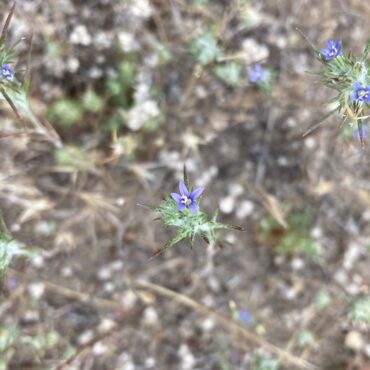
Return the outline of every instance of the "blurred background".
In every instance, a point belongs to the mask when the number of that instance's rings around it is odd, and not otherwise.
[[[228,0],[19,0],[9,31],[9,42],[25,38],[18,46],[20,75],[26,66],[29,36],[33,33],[29,102],[35,115],[55,129],[63,144],[58,147],[33,135],[18,135],[1,138],[0,206],[13,237],[39,252],[32,260],[16,260],[4,278],[7,292],[0,296],[0,369],[189,370],[370,369],[370,306],[369,291],[370,207],[369,146],[362,148],[352,135],[353,127],[341,125],[341,117],[333,115],[320,128],[304,138],[303,134],[333,108],[324,103],[333,96],[310,72],[322,69],[309,45],[297,28],[321,50],[329,39],[343,40],[343,49],[360,55],[369,37],[370,2],[355,0],[286,0],[276,1]],[[185,163],[192,185],[206,187],[200,206],[208,213],[220,209],[219,221],[243,226],[246,232],[224,231],[224,249],[211,249],[201,240],[197,240],[192,252],[184,242],[151,261],[149,257],[173,236],[173,230],[164,230],[155,213],[137,204],[160,205],[165,192],[175,192]],[[6,104],[1,105],[1,131],[20,133],[22,127]],[[270,72],[271,79],[265,87],[249,82],[249,72],[257,63]],[[2,1],[0,8],[4,20],[12,2]]]

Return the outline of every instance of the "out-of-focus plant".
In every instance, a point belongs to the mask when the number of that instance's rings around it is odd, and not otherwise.
[[[324,289],[320,289],[316,294],[315,299],[315,305],[319,310],[323,310],[324,309],[330,305],[332,301],[330,294],[325,290]]]
[[[16,48],[23,39],[21,39],[11,45],[8,42],[8,31],[15,9],[16,3],[14,2],[10,9],[1,32],[0,39],[0,101],[3,100],[7,102],[17,117],[21,122],[25,119],[33,125],[34,132],[48,138],[55,146],[61,146],[60,140],[52,127],[43,125],[33,113],[29,105],[28,98],[28,93],[30,82],[29,66],[27,66],[25,76],[21,76],[20,70],[15,68],[16,64],[17,53]],[[29,55],[31,49],[32,37],[29,37]]]
[[[136,73],[137,68],[135,63],[129,60],[125,60],[119,64],[118,68],[118,72],[117,76],[112,77],[107,80],[106,85],[107,92],[108,94],[116,105],[124,109],[130,108],[132,104],[132,98],[135,81]]]
[[[51,105],[48,114],[48,118],[54,123],[63,127],[68,128],[82,121],[83,114],[83,110],[81,105],[74,101],[70,99],[62,98]]]
[[[2,279],[6,271],[11,264],[14,259],[18,257],[24,257],[29,258],[35,255],[35,252],[29,249],[24,248],[21,243],[13,239],[10,233],[7,228],[1,212],[0,213],[0,279]]]
[[[335,105],[335,108],[326,115],[323,120],[309,130],[306,135],[311,132],[327,118],[333,114],[338,113],[342,119],[342,122],[357,126],[357,131],[355,135],[363,146],[365,143],[366,134],[362,123],[369,118],[370,88],[370,66],[368,62],[368,57],[370,50],[370,39],[361,56],[357,57],[351,52],[348,53],[343,50],[341,40],[329,40],[326,47],[320,50],[304,36],[312,48],[317,58],[322,64],[325,69],[313,73],[320,77],[321,83],[336,92],[336,96],[327,102]]]
[[[215,75],[227,84],[227,85],[231,87],[235,87],[239,86],[242,82],[242,75],[243,65],[239,63],[235,62],[229,62],[227,63],[221,64],[215,67],[214,69]]]
[[[219,47],[216,38],[210,33],[208,32],[203,34],[194,40],[193,41],[190,47],[191,52],[197,61],[199,63],[203,65],[207,65],[220,59],[222,55],[221,51]]]
[[[184,181],[180,181],[179,186],[179,193],[166,194],[163,204],[158,207],[149,207],[160,215],[158,219],[162,221],[165,227],[173,227],[177,230],[174,238],[169,241],[165,246],[155,253],[152,257],[155,257],[161,254],[166,250],[184,239],[188,240],[192,250],[194,242],[196,236],[200,236],[207,244],[223,246],[219,242],[219,236],[216,230],[223,229],[243,230],[236,226],[217,222],[217,212],[210,220],[208,215],[199,208],[200,198],[205,188],[198,188],[193,190],[189,185],[186,168],[184,166]]]
[[[57,331],[42,332],[35,336],[27,335],[20,335],[20,330],[16,327],[12,327],[10,328],[0,328],[0,370],[7,370],[9,362],[13,356],[17,356],[16,350],[15,346],[19,343],[29,348],[38,358],[43,358],[48,354],[46,353],[60,344],[60,336]]]
[[[7,328],[3,327],[0,327],[0,370],[7,370],[8,368],[8,362],[12,353],[11,354],[13,347],[14,347],[18,337],[18,330],[14,327]]]
[[[274,218],[270,216],[263,218],[260,222],[260,236],[263,241],[274,244],[276,252],[280,255],[285,256],[301,253],[312,257],[316,257],[320,255],[320,251],[316,243],[312,238],[310,234],[310,230],[312,222],[312,218],[310,213],[306,211],[301,213],[291,213],[287,220],[288,226],[285,230]]]
[[[67,98],[63,97],[52,104],[48,111],[47,115],[50,120],[56,124],[62,127],[67,128],[71,127],[77,124],[83,124],[84,118],[85,113],[99,113],[103,110],[104,106],[103,100],[92,88],[88,88],[84,93],[80,99],[74,100]]]
[[[348,314],[349,319],[353,321],[354,323],[359,324],[364,324],[369,325],[370,323],[370,297],[363,297],[355,300],[352,305]]]
[[[280,368],[280,361],[274,358],[269,357],[260,355],[259,355],[255,358],[252,370],[279,370]]]
[[[299,332],[299,333],[297,341],[297,346],[301,349],[314,344],[316,340],[314,333],[309,330],[305,329],[304,329]]]

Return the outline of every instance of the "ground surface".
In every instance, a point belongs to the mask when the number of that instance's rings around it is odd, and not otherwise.
[[[344,47],[360,53],[369,35],[370,5],[365,1],[211,1],[196,5],[184,0],[123,1],[20,1],[11,28],[11,37],[15,39],[33,32],[31,103],[37,115],[50,118],[65,146],[59,153],[49,142],[25,135],[0,140],[2,156],[0,198],[5,220],[14,237],[28,245],[39,247],[40,254],[31,261],[17,260],[5,278],[9,291],[0,298],[0,322],[3,328],[15,328],[19,336],[6,355],[7,369],[203,369],[278,369],[266,364],[268,358],[277,358],[282,369],[368,369],[370,365],[370,336],[366,326],[357,325],[347,317],[354,300],[369,292],[370,199],[369,152],[349,136],[342,135],[339,117],[330,118],[321,129],[303,139],[302,134],[327,112],[324,102],[331,94],[305,71],[321,68],[307,44],[296,30],[297,26],[320,47],[330,38],[342,39]],[[184,242],[149,262],[149,257],[172,236],[171,230],[163,230],[152,212],[137,204],[160,204],[164,192],[175,191],[185,162],[193,185],[206,187],[201,206],[209,213],[220,207],[220,221],[241,225],[247,231],[223,233],[228,246],[212,251],[199,239],[192,252]],[[189,43],[205,30],[213,30],[225,57],[243,63],[243,81],[236,87],[229,87],[214,75],[212,65],[200,67],[189,51]],[[276,251],[283,234],[292,235],[296,230],[290,225],[287,232],[277,227],[264,239],[259,223],[269,215],[284,221],[306,211],[311,215],[304,236],[321,250],[320,256],[309,256],[296,250],[283,256]],[[121,117],[138,105],[138,94],[150,90],[148,100],[155,101],[162,115],[151,130],[118,125],[117,136],[124,141],[112,146],[113,135],[107,124],[113,113]],[[79,101],[87,89],[94,89],[105,105],[98,112],[85,112],[71,126],[55,123],[48,107],[60,99]],[[247,82],[247,67],[261,60],[276,71],[276,81],[269,97]],[[134,82],[119,93],[128,101],[117,103],[106,91],[107,79],[116,79],[119,63],[129,60],[136,68]],[[3,127],[16,129],[13,115],[3,106]],[[300,345],[304,329],[315,338]],[[159,44],[172,54],[169,59],[160,51]],[[318,292],[330,303],[318,303]],[[3,15],[9,6],[1,4]],[[145,108],[138,106],[139,117]]]

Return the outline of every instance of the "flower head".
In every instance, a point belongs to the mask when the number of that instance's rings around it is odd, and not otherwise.
[[[239,320],[244,323],[249,323],[253,322],[253,315],[248,310],[242,309],[243,310],[239,310]]]
[[[329,40],[327,43],[327,48],[323,48],[320,52],[325,58],[326,61],[329,61],[343,54],[343,52],[341,48],[342,41],[340,40],[336,41],[332,40]]]
[[[363,141],[367,138],[368,134],[368,127],[366,126],[362,126],[361,131],[362,129],[362,139],[361,141],[360,130],[358,128],[354,130],[352,134],[356,139],[358,142],[362,142]]]
[[[14,71],[9,65],[5,64],[3,64],[1,68],[1,74],[3,79],[7,79],[12,80],[14,75]]]
[[[187,206],[193,213],[197,213],[199,208],[196,199],[201,195],[204,190],[204,188],[203,187],[195,189],[195,190],[190,193],[187,188],[184,182],[180,180],[179,187],[180,194],[175,193],[171,193],[171,197],[177,202],[178,208],[182,212]]]
[[[256,64],[250,69],[249,74],[249,79],[251,83],[257,83],[262,81],[265,80],[268,75],[268,73],[265,69],[264,70],[260,64]]]
[[[370,85],[363,87],[360,83],[356,82],[355,81],[354,87],[354,91],[352,95],[352,100],[353,100],[361,102],[365,102],[370,103]]]

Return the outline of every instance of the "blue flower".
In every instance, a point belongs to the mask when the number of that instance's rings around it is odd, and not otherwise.
[[[249,74],[249,78],[250,82],[255,83],[261,82],[262,81],[266,79],[268,75],[268,73],[265,69],[264,70],[260,64],[256,64],[250,69]]]
[[[245,323],[251,323],[253,321],[253,317],[251,313],[247,310],[243,309],[245,310],[239,310],[239,318],[240,322]]]
[[[360,83],[356,82],[355,81],[354,87],[354,91],[352,95],[352,100],[353,100],[361,102],[365,102],[370,103],[370,85],[363,87]]]
[[[340,40],[336,41],[332,40],[329,40],[327,43],[327,48],[323,48],[320,52],[325,58],[326,61],[329,61],[343,54],[343,52],[341,48],[342,41]]]
[[[201,195],[204,190],[204,188],[203,187],[195,189],[195,190],[190,193],[187,188],[184,182],[180,180],[179,187],[180,194],[175,193],[171,193],[171,197],[177,202],[178,208],[182,212],[187,206],[193,213],[197,213],[199,208],[196,199]]]
[[[363,141],[367,138],[368,134],[368,127],[366,126],[362,126],[362,141]],[[361,142],[360,132],[358,128],[354,130],[352,134],[356,139],[359,142]]]
[[[14,71],[9,65],[5,64],[3,64],[1,68],[1,74],[3,79],[7,79],[12,80],[14,75]]]

